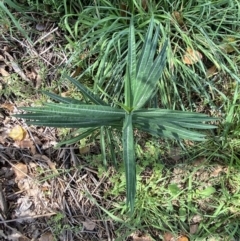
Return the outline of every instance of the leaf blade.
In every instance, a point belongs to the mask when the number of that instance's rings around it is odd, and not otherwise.
[[[126,182],[127,186],[127,206],[129,203],[131,212],[133,211],[136,191],[136,166],[135,162],[134,145],[133,131],[132,118],[132,114],[130,113],[131,114],[126,113],[124,122],[123,131],[123,156],[125,167]]]

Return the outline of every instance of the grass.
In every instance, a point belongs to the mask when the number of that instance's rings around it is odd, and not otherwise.
[[[187,235],[191,241],[206,240],[236,240],[240,239],[239,214],[240,209],[239,170],[240,163],[239,142],[240,131],[239,118],[240,105],[239,82],[239,3],[233,0],[205,1],[176,1],[174,5],[165,0],[158,3],[150,0],[148,7],[134,1],[134,23],[137,33],[137,47],[141,43],[152,13],[160,26],[163,39],[169,39],[168,64],[163,77],[159,82],[157,96],[148,104],[155,107],[165,107],[173,109],[193,110],[206,113],[223,118],[217,130],[209,134],[209,140],[200,144],[189,142],[178,143],[153,139],[135,132],[138,142],[136,146],[138,191],[135,211],[132,216],[127,216],[124,197],[125,189],[123,165],[118,173],[111,168],[107,172],[98,155],[86,154],[84,164],[97,170],[96,179],[100,180],[104,177],[105,183],[99,187],[105,198],[100,198],[93,193],[92,196],[99,205],[109,212],[98,212],[100,219],[113,222],[115,237],[119,240],[126,240],[129,235],[138,230],[148,234],[156,240],[162,240],[165,232],[170,232],[176,236]],[[72,86],[61,80],[61,72],[66,70],[70,73],[74,73],[76,78],[85,77],[80,81],[107,99],[105,93],[115,96],[116,100],[122,101],[123,86],[120,80],[125,70],[127,50],[127,30],[129,23],[131,5],[120,5],[119,1],[100,0],[97,5],[92,1],[71,1],[67,8],[66,1],[53,1],[52,7],[45,5],[38,5],[34,2],[20,5],[23,10],[31,6],[31,10],[37,13],[30,16],[47,16],[51,19],[58,18],[65,38],[60,47],[67,58],[65,65],[59,67],[60,71],[49,78],[48,74],[54,70],[42,62],[42,89],[81,98]],[[3,30],[6,43],[13,41],[11,37],[21,40],[31,38],[29,25],[25,24],[29,14],[10,5],[11,1],[6,1],[9,12],[3,8],[0,20],[7,27]],[[3,85],[1,101],[10,99],[17,103],[26,100],[29,104],[34,96],[38,96],[38,100],[34,101],[35,105],[47,101],[38,90],[32,89],[28,91],[18,75],[12,72],[9,86]],[[70,220],[59,215],[60,220],[51,219],[52,231],[58,234],[74,228]],[[184,64],[183,60],[187,47],[200,52],[203,60],[191,65]],[[111,160],[111,145],[106,145],[106,159]],[[177,150],[177,160],[172,157],[172,150]],[[92,145],[94,138],[83,140]],[[94,186],[93,181],[89,181],[85,186]],[[120,142],[116,134],[113,138],[116,143]],[[60,130],[61,138],[65,135],[64,130]],[[103,65],[105,71],[99,71]],[[159,50],[163,43],[159,42]],[[24,66],[20,59],[19,65]],[[116,152],[121,153],[121,147]],[[216,70],[211,72],[211,67]]]

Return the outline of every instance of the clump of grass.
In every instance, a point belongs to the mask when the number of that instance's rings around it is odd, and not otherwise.
[[[109,211],[112,215],[124,220],[124,224],[119,224],[119,228],[116,232],[118,237],[126,237],[137,230],[150,233],[156,240],[163,237],[164,233],[169,232],[177,237],[180,234],[185,234],[191,240],[202,240],[212,237],[224,238],[230,240],[239,237],[240,223],[238,219],[238,215],[240,207],[238,200],[240,196],[240,189],[236,187],[239,180],[236,174],[239,171],[233,168],[228,169],[227,165],[221,165],[213,159],[209,159],[193,157],[191,162],[178,164],[169,169],[167,168],[157,159],[154,164],[151,160],[143,166],[140,162],[137,167],[138,193],[136,200],[135,212],[132,217],[126,216],[123,214],[126,207],[121,199],[124,192],[125,181],[122,175],[116,173],[109,178],[110,182],[114,186],[114,190],[109,190],[104,194],[114,200]]]
[[[143,34],[146,30],[151,15],[154,14],[155,21],[160,24],[161,34],[165,39],[169,39],[169,45],[167,54],[168,62],[168,68],[165,72],[164,76],[159,82],[159,96],[161,96],[161,106],[169,108],[196,109],[196,102],[200,99],[204,99],[204,105],[209,105],[213,108],[217,106],[212,97],[214,95],[218,95],[220,91],[217,84],[225,74],[230,75],[235,81],[239,81],[238,75],[239,71],[236,58],[239,52],[237,48],[240,38],[238,27],[240,21],[238,17],[239,7],[237,3],[222,1],[212,1],[205,3],[190,1],[183,3],[179,1],[173,5],[166,1],[156,2],[150,1],[147,6],[143,5],[139,2],[132,1],[134,11],[130,11],[130,5],[121,5],[118,1],[114,2],[106,1],[99,1],[97,5],[93,5],[84,7],[83,11],[77,14],[70,14],[65,16],[62,23],[73,39],[79,42],[79,47],[75,52],[70,61],[74,66],[87,66],[87,72],[93,73],[94,83],[94,91],[98,92],[100,87],[107,93],[115,96],[118,100],[122,98],[122,84],[119,78],[124,74],[126,53],[127,47],[127,30],[130,17],[133,16],[135,26],[137,33],[137,46],[139,46],[143,39]],[[189,48],[197,51],[202,54],[202,59],[194,64],[188,65],[183,62],[183,58]],[[211,73],[210,67],[215,68],[215,72]],[[217,73],[217,79],[210,75]],[[75,24],[72,25],[71,19],[75,19]],[[83,59],[78,58],[84,55]]]

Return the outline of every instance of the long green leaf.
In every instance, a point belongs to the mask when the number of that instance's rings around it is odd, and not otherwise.
[[[153,118],[157,118],[158,120],[165,119],[169,119],[169,121],[178,121],[195,122],[214,121],[219,120],[219,118],[209,117],[208,115],[200,113],[188,112],[181,111],[175,110],[161,109],[157,109],[153,108],[155,109],[140,109],[133,112],[133,120],[134,120],[140,117]]]
[[[151,38],[153,30],[153,26],[154,20],[153,22],[153,17],[152,17],[150,22],[146,36],[146,39],[145,39],[143,48],[137,65],[137,72],[136,79],[133,80],[134,84],[133,83],[134,89],[137,93],[138,87],[138,82],[135,80],[139,79],[142,79],[145,74],[146,70],[146,67],[149,60],[149,56],[151,52],[150,50],[151,48],[152,43],[151,42]]]
[[[81,83],[77,81],[73,78],[65,74],[64,73],[64,77],[68,79],[71,82],[80,90],[82,94],[91,100],[94,104],[99,105],[108,105],[107,103],[102,100],[96,95],[92,92],[86,87],[81,84]]]
[[[135,35],[133,22],[133,18],[131,18],[130,27],[129,37],[128,42],[128,49],[127,68],[127,74],[125,78],[125,105],[129,108],[130,112],[133,106],[133,91],[131,82],[136,79],[136,52]]]
[[[136,127],[143,131],[147,132],[152,135],[158,137],[174,139],[180,140],[184,139],[197,141],[201,141],[205,140],[205,135],[197,132],[193,132],[179,126],[173,125],[169,123],[163,123],[163,125],[158,125],[154,123],[145,122],[147,123],[142,122],[144,123],[140,123],[136,124]]]
[[[134,109],[138,109],[144,106],[144,105],[149,99],[152,96],[156,89],[157,83],[159,80],[161,76],[164,66],[165,68],[166,58],[166,54],[167,42],[165,42],[162,49],[160,53],[152,65],[150,70],[147,76],[142,78],[143,79],[138,79],[139,85],[137,92],[136,90],[137,95],[134,100]],[[153,49],[150,50],[153,51]]]
[[[27,121],[27,124],[32,125],[45,126],[63,128],[83,128],[96,127],[107,126],[111,126],[116,127],[116,128],[120,126],[121,120],[98,120],[92,121],[88,120],[82,121],[76,121],[78,122],[71,121],[65,122],[67,121],[61,121],[49,120],[43,121],[39,120],[41,121]]]
[[[104,167],[107,168],[107,164],[106,151],[105,135],[105,127],[103,126],[101,126],[100,133],[100,145],[102,158]]]
[[[85,103],[79,100],[65,97],[62,97],[58,95],[45,91],[42,91],[44,94],[48,96],[54,100],[58,101],[62,103],[69,104],[82,104]]]
[[[56,145],[56,148],[61,147],[63,145],[70,145],[75,143],[81,140],[82,139],[83,139],[90,135],[98,129],[99,128],[89,128],[86,130],[85,128],[85,132],[83,128],[83,132],[80,134],[76,136],[71,138],[69,136],[65,137],[68,139],[64,141],[62,141]]]
[[[30,43],[32,44],[33,43],[31,39],[30,39],[26,33],[26,32],[21,26],[9,10],[6,6],[5,6],[3,1],[0,1],[0,8],[2,8],[2,9],[11,19],[13,23],[14,23],[17,28],[22,34],[29,42]],[[8,3],[12,3],[12,1],[8,1]],[[20,11],[23,12],[25,11]]]
[[[20,109],[30,112],[38,113],[42,113],[46,115],[56,114],[67,115],[74,117],[75,116],[76,116],[99,117],[106,116],[119,117],[123,117],[124,119],[125,112],[124,110],[108,106],[98,105],[85,105],[67,104],[63,104],[47,103],[45,106],[41,107],[25,107]],[[15,115],[16,117],[25,118],[24,115]]]
[[[136,190],[136,170],[135,157],[134,142],[133,131],[132,118],[132,114],[130,113],[131,114],[126,113],[123,129],[123,157],[125,165],[125,170],[127,189],[127,206],[129,203],[131,212],[134,210],[134,205]]]

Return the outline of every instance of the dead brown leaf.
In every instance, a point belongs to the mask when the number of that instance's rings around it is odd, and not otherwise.
[[[28,172],[28,170],[27,165],[26,165],[22,163],[18,163],[15,165],[13,165],[13,169],[15,173],[15,177],[16,175],[15,179],[16,181],[25,178]]]
[[[36,154],[36,148],[33,141],[29,139],[27,139],[20,141],[16,141],[15,144],[15,146],[17,146],[22,149],[30,149],[30,150],[33,155]]]
[[[75,70],[72,76],[73,78],[79,76],[82,71],[82,70],[81,66],[78,66]]]
[[[199,225],[198,223],[194,224],[191,224],[190,227],[190,234],[195,234],[197,232]]]
[[[33,84],[27,77],[23,71],[15,61],[13,57],[6,51],[4,51],[4,55],[6,56],[9,61],[8,64],[20,77],[31,85],[33,85]]]
[[[16,231],[14,232],[10,235],[8,235],[7,240],[12,241],[30,241],[30,239],[25,236],[15,229]]]
[[[1,108],[7,109],[9,112],[13,112],[15,108],[14,104],[9,103],[5,103],[1,105]]]
[[[40,241],[51,241],[55,240],[54,237],[50,231],[49,231],[45,233],[41,235],[41,237],[37,240]]]
[[[219,165],[218,166],[217,165],[215,169],[210,175],[210,177],[216,177],[222,172],[226,172],[225,168],[223,166]]]
[[[235,51],[234,45],[236,45],[236,38],[230,36],[228,37],[227,38],[223,40],[223,42],[220,46],[220,47],[223,51],[223,52],[227,53],[231,53]]]
[[[189,241],[188,237],[187,237],[183,235],[181,236],[176,240],[179,241]]]
[[[197,166],[198,167],[203,165],[206,160],[206,158],[204,157],[200,157],[196,159],[192,162],[193,166]]]
[[[83,225],[86,229],[91,231],[95,229],[96,225],[96,223],[90,220],[86,220],[88,221],[82,222]]]
[[[46,42],[50,42],[54,40],[55,37],[54,34],[50,34],[46,36],[45,39]]]
[[[22,141],[24,138],[25,140],[25,138],[27,134],[26,130],[19,125],[16,126],[10,131],[9,136],[10,137],[15,141]]]
[[[218,72],[217,68],[214,64],[213,66],[209,68],[206,72],[206,77],[209,78],[217,74]]]
[[[132,240],[135,241],[152,241],[153,239],[148,235],[147,234],[143,235],[140,236],[135,233],[134,232],[131,236]]]
[[[182,59],[183,63],[188,65],[192,65],[198,62],[202,59],[202,54],[199,52],[193,49],[189,48],[187,48],[185,53]]]
[[[184,23],[183,17],[182,13],[181,13],[178,11],[174,11],[172,14],[172,16],[177,22],[181,27]]]
[[[180,160],[182,156],[181,148],[178,147],[174,147],[170,149],[169,153],[169,157],[171,158],[176,162]]]
[[[10,76],[10,72],[9,74],[5,69],[6,66],[5,65],[1,65],[0,68],[0,74],[4,77],[9,77]]]
[[[85,154],[89,153],[90,149],[90,147],[89,146],[85,146],[79,149],[80,153],[81,154]]]
[[[38,154],[34,155],[34,158],[39,160],[44,161],[48,164],[52,171],[53,170],[57,175],[58,173],[58,172],[56,168],[56,164],[51,161],[48,157],[44,155],[43,155]]]
[[[33,67],[29,70],[28,71],[26,74],[29,79],[33,82],[35,82],[35,85],[37,89],[41,86],[42,80],[42,78],[40,74],[40,68],[36,66],[37,67]]]
[[[163,237],[164,241],[175,241],[175,239],[172,233],[169,232],[165,232],[167,233],[164,233]]]

